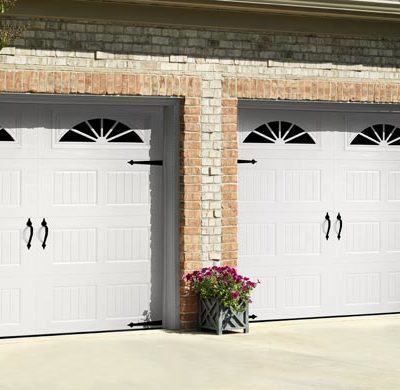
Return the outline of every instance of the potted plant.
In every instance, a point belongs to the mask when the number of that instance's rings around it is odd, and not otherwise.
[[[252,291],[260,281],[253,282],[247,277],[237,274],[236,270],[232,267],[226,266],[215,266],[204,268],[184,275],[183,279],[188,283],[189,288],[193,290],[199,297],[199,329],[214,329],[219,336],[224,330],[243,330],[245,334],[249,332],[248,304],[251,302],[250,296]]]

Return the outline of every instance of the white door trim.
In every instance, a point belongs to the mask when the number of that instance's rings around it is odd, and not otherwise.
[[[100,104],[123,106],[129,105],[134,106],[147,105],[160,106],[164,108],[165,120],[164,124],[163,167],[164,231],[164,260],[163,307],[163,329],[179,329],[179,324],[179,183],[179,112],[180,108],[179,99],[174,98],[110,96],[76,95],[23,94],[1,94],[0,103],[31,104],[59,104],[78,103],[95,105]]]

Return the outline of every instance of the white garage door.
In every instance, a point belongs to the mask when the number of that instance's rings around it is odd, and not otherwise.
[[[239,271],[260,279],[261,283],[255,291],[251,311],[259,320],[395,312],[400,312],[400,116],[386,109],[378,111],[362,106],[352,106],[351,110],[337,106],[333,109],[312,104],[287,106],[287,105],[244,106],[239,112],[239,159],[244,160],[256,160],[257,164],[239,163]],[[329,222],[331,227],[327,238]]]
[[[162,181],[162,167],[151,165],[127,165],[128,160],[162,160],[163,140],[162,107],[141,107],[89,104],[38,105],[1,103],[0,112],[0,336],[129,329],[128,324],[149,321],[160,321],[162,317],[163,244]]]

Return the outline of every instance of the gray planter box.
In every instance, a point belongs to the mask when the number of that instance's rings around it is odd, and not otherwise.
[[[248,302],[246,305],[244,311],[237,312],[223,306],[214,298],[199,298],[199,328],[202,329],[215,330],[218,335],[221,335],[223,331],[241,330],[245,333],[249,333]]]

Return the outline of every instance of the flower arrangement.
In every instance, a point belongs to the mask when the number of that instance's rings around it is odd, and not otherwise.
[[[254,282],[247,277],[237,274],[236,270],[232,267],[226,266],[214,266],[212,267],[205,267],[200,270],[189,273],[183,276],[183,280],[188,282],[190,288],[202,298],[216,298],[223,307],[238,311],[242,310],[248,302],[251,302],[251,292],[260,281]]]

